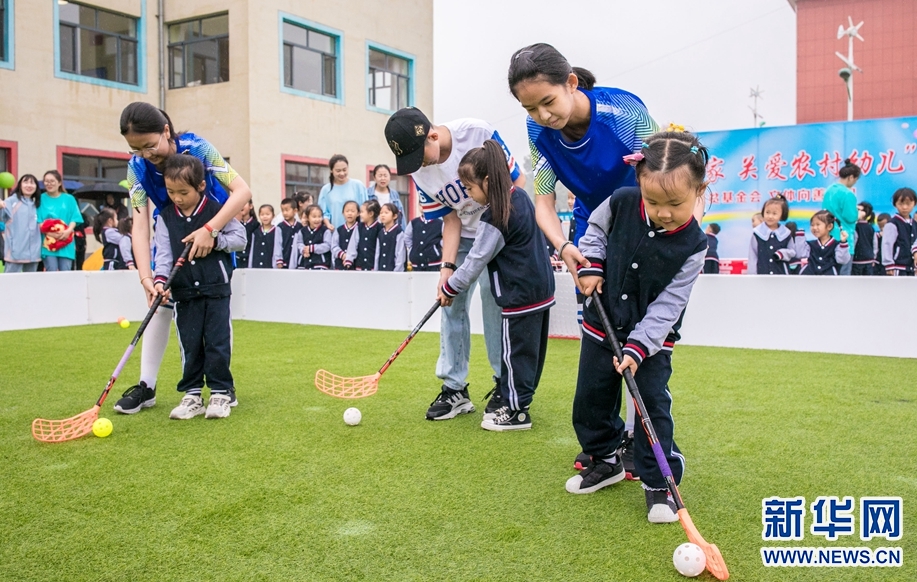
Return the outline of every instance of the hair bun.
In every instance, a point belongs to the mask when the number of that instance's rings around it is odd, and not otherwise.
[[[846,158],[844,161],[845,166],[848,166],[853,165],[850,158]]]

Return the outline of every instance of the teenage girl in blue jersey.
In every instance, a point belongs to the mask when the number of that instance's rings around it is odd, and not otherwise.
[[[171,203],[166,190],[162,170],[168,157],[177,154],[192,155],[201,160],[206,170],[207,195],[224,206],[212,220],[182,241],[192,243],[189,259],[203,257],[210,253],[220,230],[237,215],[251,198],[249,186],[229,165],[212,145],[204,139],[190,132],[178,133],[165,112],[147,103],[135,102],[124,108],[120,120],[120,132],[127,142],[133,155],[128,164],[128,181],[133,212],[132,247],[136,267],[149,302],[157,295],[153,283],[151,252],[151,226],[161,209]],[[150,322],[145,332],[142,348],[140,382],[126,391],[114,407],[117,412],[131,414],[155,405],[155,387],[159,369],[168,341],[171,310],[160,308]],[[150,213],[148,201],[152,202],[154,209]],[[231,405],[235,405],[234,393]]]
[[[536,217],[539,226],[568,268],[578,288],[577,265],[590,266],[577,247],[579,240],[587,230],[589,215],[620,187],[636,185],[634,168],[623,161],[623,157],[641,150],[642,143],[660,129],[638,96],[617,88],[595,87],[595,76],[587,70],[573,66],[550,44],[539,43],[519,49],[512,56],[508,72],[509,89],[529,114],[527,125],[534,177]],[[555,183],[561,181],[576,197],[573,212],[576,226],[573,241],[567,241],[556,211]],[[627,398],[627,435],[633,434],[634,413],[632,402]],[[629,452],[625,450],[625,463],[629,478],[634,478]],[[574,465],[582,470],[586,458],[580,455]],[[698,208],[702,211],[704,202],[699,199]],[[582,322],[581,308],[577,319]]]

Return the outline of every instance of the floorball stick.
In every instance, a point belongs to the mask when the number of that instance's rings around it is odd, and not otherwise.
[[[163,300],[163,294],[156,296],[149,310],[110,378],[106,386],[93,407],[78,415],[62,420],[35,419],[32,424],[32,434],[35,439],[42,442],[51,443],[63,442],[80,438],[91,432],[93,423],[97,420],[100,409],[123,368],[127,362],[151,319]],[[163,291],[168,290],[176,273],[185,262],[192,245],[188,243],[183,252],[174,265],[164,285]]]
[[[631,371],[627,369],[623,372],[628,391],[634,401],[638,413],[667,486],[675,502],[680,523],[685,531],[690,542],[696,544],[704,551],[706,558],[706,568],[719,580],[726,580],[730,576],[727,567],[720,551],[716,545],[708,543],[697,530],[687,510],[684,505],[670,468],[655,431]],[[600,299],[597,295],[593,295],[592,300],[596,307],[607,337],[619,362],[623,361],[624,353]]]
[[[333,374],[323,369],[317,370],[314,381],[315,385],[318,390],[335,397],[347,399],[354,399],[373,395],[378,389],[378,382],[382,375],[401,353],[440,306],[438,299],[407,337],[378,372],[372,375],[359,377],[344,377]]]

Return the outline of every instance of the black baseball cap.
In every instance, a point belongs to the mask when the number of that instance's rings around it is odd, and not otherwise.
[[[388,121],[385,128],[385,138],[390,148],[396,157],[398,175],[409,175],[420,169],[423,164],[424,146],[431,124],[427,117],[418,109],[414,107],[406,107],[393,114]]]

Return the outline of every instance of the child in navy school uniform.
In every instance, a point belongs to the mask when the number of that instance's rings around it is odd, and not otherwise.
[[[549,309],[554,303],[555,282],[544,236],[536,223],[534,206],[526,192],[514,186],[507,164],[503,147],[497,141],[488,139],[483,146],[469,150],[459,164],[458,173],[463,186],[474,201],[482,205],[489,205],[482,214],[473,245],[462,265],[444,283],[438,295],[442,306],[450,306],[454,298],[473,285],[486,267],[496,302],[502,309],[502,361],[498,400],[503,404],[491,414],[485,414],[481,426],[490,431],[526,430],[532,426],[529,408],[542,373],[546,354],[549,323]]]
[[[868,202],[861,202],[857,204],[858,218],[855,228],[856,240],[854,247],[853,260],[851,275],[858,276],[869,276],[875,274],[876,259],[878,248],[878,234],[875,227],[875,214],[872,205]]]
[[[258,220],[255,215],[253,204],[250,199],[243,207],[237,218],[242,225],[246,232],[246,239],[247,243],[245,249],[236,253],[236,268],[247,268],[249,263],[248,254],[249,244],[252,234],[260,225]]]
[[[277,235],[277,228],[272,224],[275,214],[273,206],[269,204],[260,205],[258,213],[259,226],[249,235],[247,253],[248,259],[247,268],[274,269],[274,242]]]
[[[721,229],[717,223],[711,223],[706,227],[705,232],[708,246],[704,264],[703,273],[708,274],[719,274],[720,270],[719,268],[718,245],[718,241],[717,236]]]
[[[441,218],[428,220],[422,214],[411,221],[407,226],[405,233],[405,244],[412,271],[439,271],[442,260],[442,234],[443,222]]]
[[[876,256],[876,266],[873,274],[879,276],[885,276],[886,274],[882,258],[883,250],[883,232],[886,225],[892,217],[887,213],[880,213],[877,217],[876,221],[878,230],[877,234],[878,240],[878,244]]]
[[[620,449],[626,432],[620,414],[623,371],[631,369],[677,485],[684,473],[684,458],[673,438],[672,399],[668,386],[672,374],[671,353],[693,285],[702,270],[708,243],[693,214],[697,199],[704,195],[708,152],[696,137],[686,132],[663,132],[649,136],[639,152],[624,157],[636,167],[637,187],[620,188],[590,215],[587,232],[578,243],[590,266],[579,268],[579,280],[587,299],[584,309],[583,336],[572,421],[583,452],[592,457],[588,466],[565,483],[568,493],[589,494],[626,478]],[[648,521],[655,524],[678,521],[674,500],[667,492],[666,482],[644,431],[634,431],[634,467],[643,484]],[[600,300],[623,347],[623,362],[615,358],[594,302]]]
[[[356,231],[359,212],[359,208],[358,203],[352,200],[346,202],[343,207],[342,212],[344,219],[344,223],[333,231],[332,236],[332,248],[333,268],[336,270],[342,270],[351,266],[347,261],[346,253],[351,238]]]
[[[279,231],[279,236],[275,236],[273,258],[275,268],[283,269],[290,268],[291,261],[295,265],[295,257],[292,257],[292,247],[295,234],[303,227],[297,219],[298,211],[298,205],[295,199],[287,198],[281,201],[281,212],[283,220],[276,225]]]
[[[322,210],[319,206],[314,204],[307,207],[302,214],[302,227],[294,236],[292,254],[295,258],[290,264],[290,269],[326,270],[331,268],[332,231],[327,228]]]
[[[915,276],[915,261],[917,261],[917,223],[910,217],[917,202],[917,194],[913,189],[905,187],[895,191],[892,201],[897,213],[891,217],[883,229],[882,261],[886,274],[890,276]]]
[[[221,231],[213,231],[215,238],[212,252],[188,262],[177,271],[168,293],[174,303],[174,317],[182,358],[182,377],[177,386],[178,391],[185,393],[179,405],[170,412],[170,419],[187,420],[204,413],[206,418],[229,417],[233,403],[234,382],[230,369],[232,336],[230,316],[231,277],[233,269],[232,252],[245,248],[245,230],[236,218],[232,218]],[[156,249],[154,287],[160,295],[175,261],[182,253],[185,245],[182,240],[209,222],[223,207],[205,194],[207,185],[203,163],[195,156],[175,155],[167,158],[163,172],[166,189],[172,203],[162,208],[155,230],[154,241]],[[205,410],[201,393],[205,382],[210,389],[210,400]]]
[[[378,236],[382,227],[378,220],[381,208],[377,200],[371,199],[361,204],[360,221],[356,232],[351,236],[346,253],[345,268],[369,271],[374,270],[377,262],[378,252]]]
[[[787,266],[789,275],[799,275],[802,269],[802,260],[794,254],[794,258],[789,261]],[[794,242],[793,245],[795,250],[795,238],[799,232],[797,224],[795,221],[787,221],[785,225],[793,238]]]
[[[384,203],[381,208],[379,216],[381,227],[378,234],[378,248],[376,270],[383,271],[403,272],[405,268],[405,252],[404,233],[400,225],[400,217],[396,206],[392,203]]]
[[[797,233],[795,245],[797,257],[809,260],[800,275],[839,275],[841,265],[848,263],[853,259],[849,252],[848,233],[841,228],[841,241],[839,242],[830,235],[837,220],[831,213],[825,210],[815,212],[810,221],[811,231],[816,240],[806,241],[801,230]]]
[[[123,237],[117,227],[117,213],[110,208],[104,208],[93,219],[94,238],[102,244],[103,270],[127,270],[127,265],[123,258],[120,244]]]
[[[781,222],[786,221],[789,214],[789,208],[786,200],[781,194],[765,201],[761,214],[764,220],[753,230],[749,249],[748,274],[773,274],[784,275],[789,274],[788,263],[795,259],[794,235]]]

